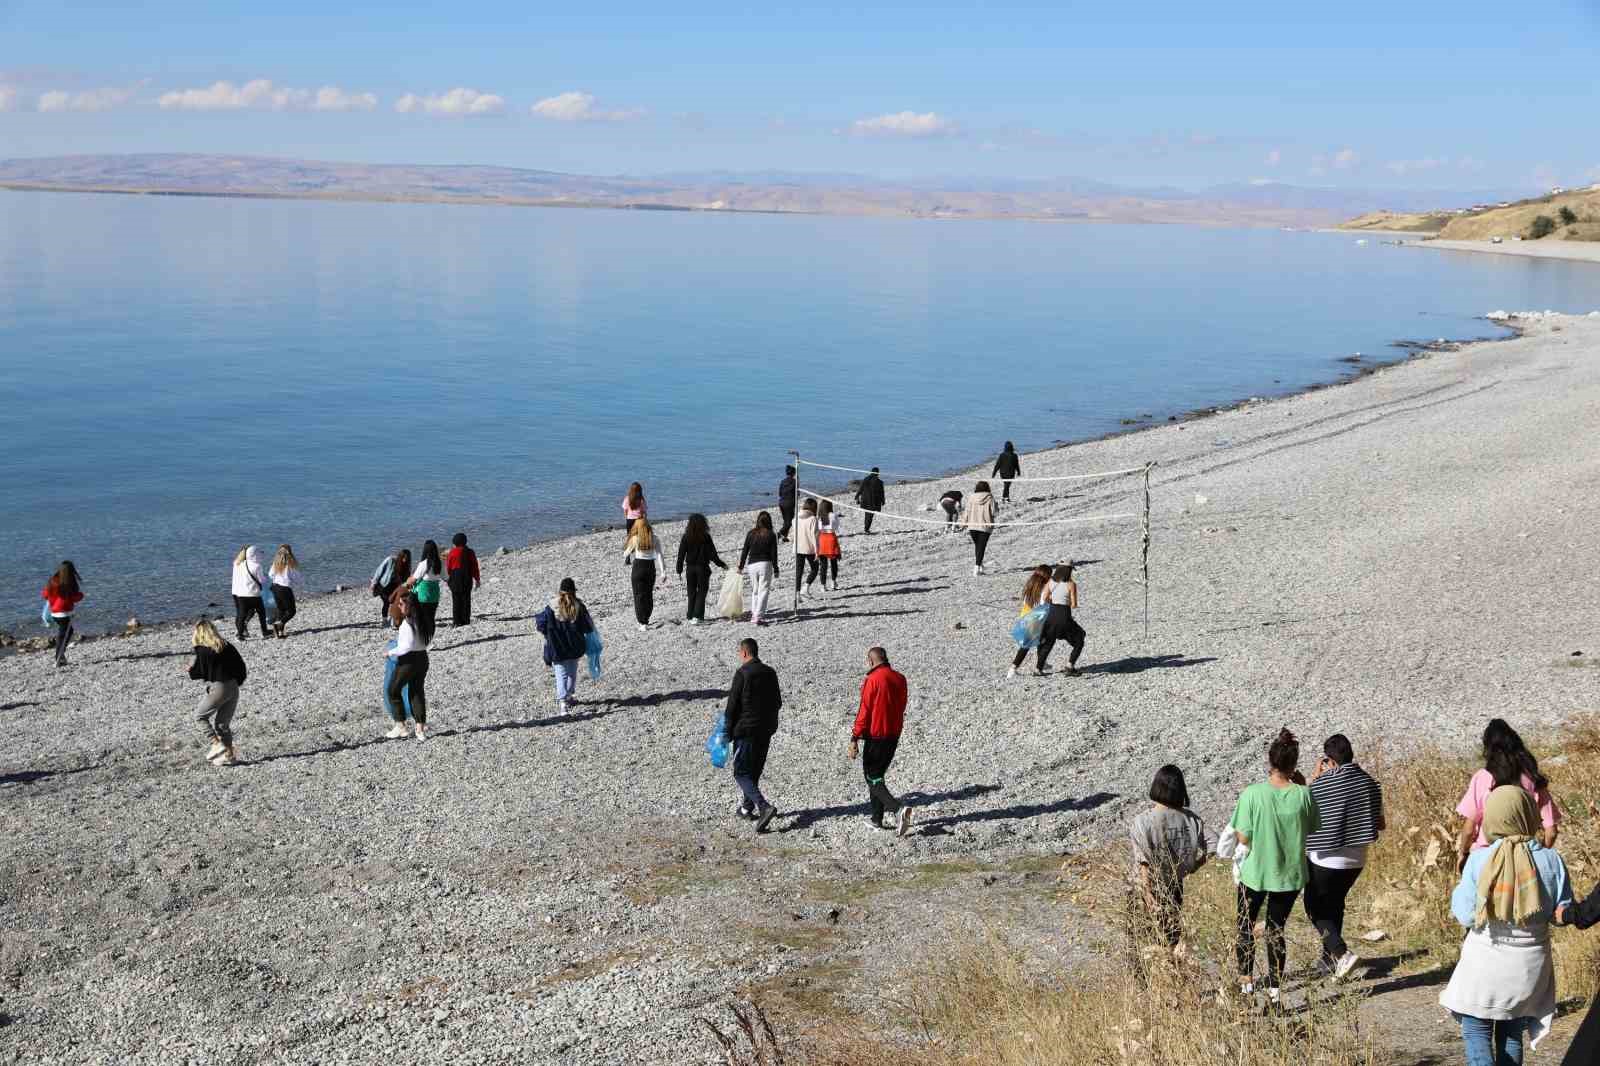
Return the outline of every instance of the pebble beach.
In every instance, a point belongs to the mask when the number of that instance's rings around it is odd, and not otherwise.
[[[386,637],[366,589],[304,599],[288,640],[241,643],[250,672],[233,725],[242,765],[207,765],[186,628],[161,627],[73,646],[65,671],[40,651],[1,658],[0,1063],[711,1063],[723,1061],[695,1020],[749,991],[844,995],[905,978],[949,933],[978,921],[1030,926],[1065,965],[1075,950],[1035,888],[1061,854],[1120,836],[1162,762],[1182,765],[1196,809],[1215,832],[1282,724],[1313,746],[1334,730],[1349,734],[1359,754],[1468,742],[1496,715],[1534,732],[1600,701],[1600,592],[1593,583],[1600,497],[1600,316],[1512,315],[1511,338],[1439,349],[1342,384],[1022,458],[1027,477],[1087,474],[1153,464],[1147,624],[1141,564],[1139,476],[1015,485],[1002,523],[1130,513],[1132,518],[996,530],[984,575],[974,575],[970,541],[931,525],[880,519],[870,537],[847,511],[840,588],[791,608],[792,560],[785,557],[766,628],[726,619],[688,627],[680,578],[657,590],[655,628],[636,630],[618,530],[498,554],[478,543],[484,575],[472,627],[451,629],[446,604],[431,656],[428,741],[388,740],[379,691]],[[733,816],[737,789],[701,750],[738,661],[737,640],[753,634],[782,681],[785,706],[762,789],[782,811],[766,835]],[[869,831],[860,765],[845,758],[867,647],[881,644],[910,684],[907,726],[888,784],[916,807],[908,837]],[[1036,563],[1078,562],[1083,676],[1006,677],[1019,590]],[[573,715],[559,717],[532,618],[570,575],[606,642],[602,679],[580,681]],[[926,520],[943,487],[970,489],[988,466],[946,481],[888,485],[887,511]],[[734,564],[751,512],[712,517],[721,556]],[[682,524],[658,526],[671,558]],[[871,455],[828,458],[870,467]]]

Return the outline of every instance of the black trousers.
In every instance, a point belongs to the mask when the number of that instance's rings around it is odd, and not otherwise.
[[[419,600],[417,606],[420,617],[426,619],[428,630],[432,632],[436,625],[436,618],[439,605],[438,601],[426,603]]]
[[[1254,925],[1264,906],[1266,913],[1265,932],[1269,988],[1282,988],[1286,956],[1284,928],[1299,894],[1298,890],[1272,892],[1253,890],[1240,883],[1238,887],[1236,959],[1239,975],[1248,978],[1253,974],[1255,948]]]
[[[767,802],[758,786],[769,754],[771,734],[765,736],[737,738],[733,742],[733,776],[744,797],[743,806],[749,811],[758,812]]]
[[[705,605],[709,590],[711,568],[709,564],[698,565],[690,564],[685,567],[684,574],[687,591],[687,618],[704,621],[705,616]]]
[[[1307,862],[1309,877],[1304,892],[1304,910],[1321,937],[1323,961],[1335,962],[1347,953],[1348,947],[1342,935],[1347,896],[1362,872],[1362,868],[1346,869],[1331,869]]]
[[[986,553],[987,545],[991,536],[991,531],[985,530],[971,530],[970,535],[974,546],[975,564],[979,566],[983,565]]]
[[[839,556],[825,557],[820,555],[818,559],[819,574],[825,585],[830,579],[837,588],[838,574]]]
[[[258,617],[262,636],[266,637],[269,633],[266,613],[262,597],[258,595],[251,597],[233,596],[236,609],[236,626],[237,636],[242,640],[246,638],[246,627],[252,615]]]
[[[1072,649],[1069,659],[1069,667],[1075,665],[1081,655],[1086,639],[1085,631],[1073,620],[1068,607],[1052,604],[1040,637],[1037,653],[1037,669],[1044,671],[1049,656],[1056,642],[1064,638]]]
[[[472,583],[470,571],[465,567],[461,567],[449,573],[448,582],[452,600],[452,620],[455,627],[469,625],[471,621],[471,605]]]
[[[53,620],[58,628],[58,632],[56,636],[55,649],[56,661],[63,664],[66,660],[66,652],[72,631],[72,616],[58,617],[53,616]]]
[[[795,504],[780,504],[780,509],[782,520],[782,526],[779,535],[780,540],[787,540],[789,535],[796,512]]]
[[[899,737],[879,740],[868,738],[863,741],[862,752],[862,764],[864,776],[868,786],[872,821],[881,823],[884,813],[897,814],[903,805],[888,789],[885,783],[885,777],[895,755]]]
[[[869,533],[871,532],[872,523],[875,516],[874,513],[869,512],[864,514],[864,532]]]
[[[275,604],[273,621],[275,625],[285,625],[296,615],[297,611],[294,591],[291,587],[272,584],[272,590]]]
[[[415,651],[404,654],[397,659],[395,672],[390,681],[387,693],[390,707],[399,709],[400,716],[396,721],[403,721],[405,701],[408,697],[412,719],[419,725],[426,725],[426,709],[425,680],[429,667],[428,653],[424,651]]]
[[[809,573],[804,580],[804,585],[809,586],[816,580],[818,573],[818,556],[814,554],[806,555],[796,554],[795,559],[795,582],[794,586],[797,593],[801,589],[803,572]]]
[[[652,560],[635,560],[632,565],[631,582],[636,620],[641,624],[648,624],[653,612],[653,592],[656,579],[656,563]]]
[[[1011,480],[1007,479],[1002,481],[1003,490],[1002,495],[1002,501],[1009,501],[1010,497]]]

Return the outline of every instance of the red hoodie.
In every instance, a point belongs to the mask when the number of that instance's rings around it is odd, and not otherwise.
[[[867,675],[862,685],[861,700],[852,735],[853,739],[885,740],[898,738],[903,730],[904,713],[907,702],[907,685],[905,677],[885,663],[874,667]]]
[[[466,565],[470,578],[475,582],[480,581],[480,572],[476,553],[466,547],[452,547],[446,557],[446,574],[450,574]]]
[[[61,596],[58,589],[52,584],[46,586],[41,593],[42,598],[48,601],[50,610],[53,615],[67,616],[73,613],[74,606],[84,598],[81,591],[69,596]]]

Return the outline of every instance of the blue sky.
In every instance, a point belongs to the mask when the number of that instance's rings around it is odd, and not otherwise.
[[[1041,178],[1072,175],[1124,183],[1185,185],[1269,178],[1298,184],[1473,189],[1600,181],[1600,143],[1593,138],[1600,0],[1552,0],[1534,19],[1480,0],[1347,0],[1307,14],[1284,2],[1187,2],[819,6],[604,4],[585,10],[505,2],[349,4],[0,0],[0,157],[135,151],[230,152],[372,162],[488,163],[603,174],[727,170],[841,171],[890,177],[967,175]]]

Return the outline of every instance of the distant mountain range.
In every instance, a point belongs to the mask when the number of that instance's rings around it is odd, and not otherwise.
[[[1094,222],[1325,226],[1370,210],[1409,211],[1506,197],[1505,190],[1464,192],[1356,190],[1255,183],[1217,185],[1197,192],[1169,187],[1133,189],[1075,177],[1043,180],[964,178],[885,180],[861,175],[714,171],[651,176],[596,176],[494,166],[432,166],[341,163],[260,157],[193,154],[136,154],[0,160],[0,188],[86,192],[529,205],[675,210],[770,212],[937,218],[1007,218]]]

